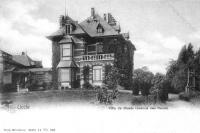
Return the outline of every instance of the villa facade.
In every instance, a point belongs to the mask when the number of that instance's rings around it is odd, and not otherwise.
[[[69,88],[73,88],[82,87],[84,83],[88,82],[93,85],[102,85],[104,79],[106,74],[106,66],[110,65],[111,67],[114,63],[118,64],[117,66],[122,69],[128,66],[131,66],[127,68],[132,72],[134,67],[134,55],[135,47],[129,39],[129,33],[121,33],[121,27],[117,23],[115,19],[110,13],[106,14],[102,17],[96,13],[94,8],[91,8],[91,16],[90,16],[82,22],[79,23],[68,16],[60,16],[60,28],[54,33],[46,37],[52,41],[52,64],[53,82],[54,88],[62,89]]]

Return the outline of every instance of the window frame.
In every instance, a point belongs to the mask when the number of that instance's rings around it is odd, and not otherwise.
[[[70,34],[71,32],[71,25],[70,24],[66,24],[65,29],[66,34]]]
[[[93,79],[92,77],[94,83],[95,82],[102,82],[103,78],[103,74],[102,76],[103,71],[103,67],[101,66],[93,66]],[[98,71],[99,71],[99,72],[98,73]],[[98,74],[99,74],[99,75],[98,76]]]
[[[62,44],[61,47],[61,59],[64,60],[70,60],[72,56],[72,45],[70,44]],[[64,46],[70,46],[67,48],[65,47],[64,49]],[[65,50],[68,50],[66,53]],[[65,54],[68,53],[69,52],[69,54]]]
[[[92,45],[88,45],[87,48],[87,52],[88,56],[90,54],[97,54],[97,44],[90,44]],[[89,47],[95,47],[95,51],[90,51],[89,53]]]
[[[99,27],[98,29],[97,27],[97,33],[103,33],[103,28]]]
[[[60,70],[59,70],[59,81],[60,83],[68,83],[71,82],[71,71],[70,71],[70,68],[60,68]],[[66,80],[65,79],[63,80],[63,75],[66,75],[66,73],[64,71],[66,71],[67,70],[68,71],[68,77],[65,78],[68,78]],[[62,75],[62,74],[64,74]]]

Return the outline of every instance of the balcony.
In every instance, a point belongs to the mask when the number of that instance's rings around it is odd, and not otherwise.
[[[111,53],[107,54],[103,54],[89,55],[85,55],[77,57],[75,57],[75,60],[80,62],[87,61],[103,61],[114,60],[114,53]]]

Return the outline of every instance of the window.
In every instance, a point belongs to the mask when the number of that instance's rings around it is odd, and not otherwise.
[[[65,31],[66,29],[66,34],[70,34],[71,32],[71,25],[69,24],[67,24],[65,28],[66,28]]]
[[[71,54],[71,45],[69,44],[63,44],[62,47],[62,59],[65,60],[70,60]]]
[[[97,33],[103,33],[104,31],[104,30],[103,26],[99,23],[97,27]]]
[[[103,28],[99,28],[101,27],[97,28],[97,33],[103,33]]]
[[[102,81],[102,66],[94,66],[93,69],[93,81]]]
[[[69,82],[70,80],[70,69],[64,68],[66,69],[60,69],[60,82]]]
[[[87,49],[88,54],[96,54],[96,44],[92,44],[94,45],[89,45],[88,47],[88,51]]]
[[[103,47],[102,43],[98,43],[94,44],[87,46],[87,53],[89,54],[93,54],[102,53],[103,51]]]
[[[97,44],[97,53],[102,53],[103,51],[103,45],[99,44],[98,46]]]

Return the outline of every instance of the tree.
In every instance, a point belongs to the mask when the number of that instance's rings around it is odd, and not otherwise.
[[[151,80],[152,80],[154,75],[153,74],[153,73],[149,71],[146,67],[142,67],[144,68],[141,68],[134,70],[133,75],[133,94],[138,95],[139,91],[141,91],[142,95],[145,96],[149,95],[149,91],[152,86],[152,84]]]
[[[179,55],[177,61],[171,61],[167,69],[166,79],[170,82],[171,86],[172,92],[180,92],[184,91],[187,84],[187,76],[188,71],[189,71],[194,68],[194,52],[193,47],[191,43],[189,43],[188,46],[184,45],[179,53]]]
[[[194,71],[196,75],[199,75],[200,75],[200,49],[195,53],[194,64]],[[195,84],[197,90],[199,90],[200,92],[200,82],[196,82],[196,86]],[[200,77],[198,76],[196,76],[195,80],[196,78],[196,81],[199,81],[200,79]]]
[[[179,91],[176,91],[174,87],[172,85],[173,78],[175,77],[176,73],[178,70],[178,64],[176,60],[171,60],[169,63],[168,68],[167,66],[166,79],[167,80],[169,84],[168,88],[169,86],[168,91],[171,93],[175,93]]]
[[[160,73],[156,73],[153,79],[152,78],[152,83],[153,85],[151,89],[151,93],[157,96],[157,99],[162,101],[166,101],[168,98],[168,88],[170,84],[166,78],[166,77],[165,75]]]

